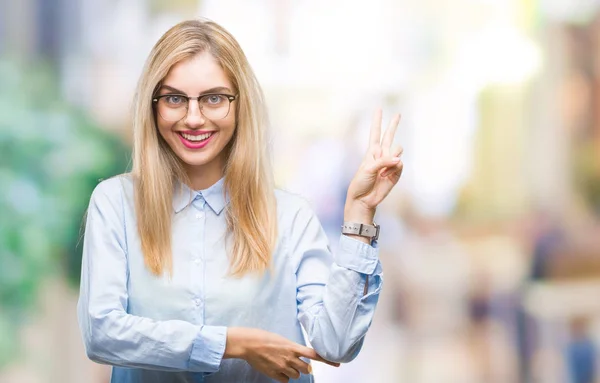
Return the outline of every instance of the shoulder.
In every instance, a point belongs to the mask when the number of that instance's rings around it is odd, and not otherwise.
[[[313,219],[318,219],[314,210],[312,202],[307,198],[299,194],[281,189],[275,189],[275,194],[277,202],[277,212],[279,220],[284,226],[292,226],[301,222],[304,223]]]
[[[94,189],[91,196],[91,202],[98,204],[109,204],[113,205],[122,203],[124,199],[132,195],[133,191],[133,178],[131,173],[126,173],[118,175],[100,181],[99,183]]]
[[[275,190],[275,195],[277,203],[277,207],[280,214],[293,214],[303,210],[312,210],[312,205],[310,201],[305,197],[299,194],[288,191],[279,188]]]
[[[301,195],[276,188],[275,193],[277,201],[279,234],[284,240],[288,248],[294,253],[298,246],[313,246],[316,242],[326,238],[322,226],[311,201],[307,198]],[[296,258],[295,262],[299,262],[301,258]]]

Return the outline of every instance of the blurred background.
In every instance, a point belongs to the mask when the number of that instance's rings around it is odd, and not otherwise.
[[[0,2],[0,383],[84,382],[108,383],[109,369],[86,360],[77,325],[75,309],[80,271],[82,218],[92,190],[99,180],[127,171],[130,165],[131,130],[128,118],[133,91],[145,59],[156,40],[177,21],[200,16],[212,18],[234,34],[245,51],[266,93],[271,116],[276,177],[279,186],[310,198],[336,250],[346,189],[366,147],[371,116],[376,107],[383,106],[385,123],[395,111],[403,114],[396,141],[405,148],[403,179],[378,212],[377,221],[383,227],[379,245],[386,279],[378,310],[361,354],[355,361],[338,369],[315,365],[316,382],[599,383],[600,299],[600,0],[171,0],[21,0]]]

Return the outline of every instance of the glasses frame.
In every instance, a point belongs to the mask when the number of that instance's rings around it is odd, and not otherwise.
[[[180,121],[188,115],[189,111],[189,106],[190,100],[194,100],[198,101],[198,105],[200,113],[206,118],[210,120],[214,120],[207,117],[203,112],[203,108],[199,101],[202,98],[209,96],[222,96],[228,99],[229,103],[228,106],[228,110],[224,117],[215,120],[220,120],[225,118],[229,115],[231,108],[231,103],[237,99],[238,95],[233,95],[221,93],[214,93],[204,94],[194,97],[188,96],[184,94],[174,93],[165,94],[153,97],[152,101],[156,108],[156,112],[160,115],[160,113],[158,110],[158,103],[161,98],[177,96],[187,99],[186,107],[186,111],[182,117],[178,120],[170,121],[172,120],[166,120],[164,121],[175,122]],[[161,114],[161,118],[165,119],[163,118]]]

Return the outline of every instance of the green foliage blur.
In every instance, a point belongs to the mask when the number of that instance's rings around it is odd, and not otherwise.
[[[121,140],[98,127],[82,111],[67,104],[61,97],[56,75],[48,64],[26,65],[20,62],[0,60],[0,367],[8,362],[18,351],[18,328],[32,312],[44,278],[50,275],[66,275],[74,289],[79,281],[81,261],[81,242],[83,218],[92,191],[99,179],[126,171],[129,161],[129,150]]]
[[[573,182],[582,193],[585,201],[594,212],[600,216],[600,157],[597,152],[596,145],[590,138],[578,144],[577,150],[574,151],[575,155],[574,164],[574,178]]]

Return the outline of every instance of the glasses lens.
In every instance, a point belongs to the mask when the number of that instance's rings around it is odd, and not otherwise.
[[[158,103],[157,110],[159,114],[164,120],[172,122],[179,121],[186,115],[187,111],[187,107],[188,101],[185,97],[181,96],[173,95],[168,96],[159,98]]]
[[[230,102],[229,98],[225,95],[213,94],[215,95],[206,95],[201,97],[199,101],[202,112],[205,117],[212,120],[217,120],[225,118],[228,114],[230,109]]]

